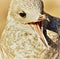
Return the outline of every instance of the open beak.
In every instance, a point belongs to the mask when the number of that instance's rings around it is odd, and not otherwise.
[[[40,22],[35,22],[37,23],[29,23],[31,27],[35,28],[35,29],[38,33],[42,41],[45,45],[47,48],[48,46],[48,44],[45,38],[43,33],[43,29],[40,28]],[[41,21],[44,19],[40,18]]]

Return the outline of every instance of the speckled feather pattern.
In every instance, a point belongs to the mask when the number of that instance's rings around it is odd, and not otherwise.
[[[7,25],[6,29],[4,31],[2,36],[2,39],[3,39],[2,41],[3,41],[4,46],[3,47],[5,46],[5,48],[8,48],[6,49],[8,53],[10,51],[10,54],[12,54],[13,53],[13,55],[12,56],[16,59],[18,58],[18,59],[21,58],[21,59],[24,59],[24,58],[40,58],[41,57],[42,58],[42,56],[44,56],[44,53],[46,53],[45,49],[46,50],[46,46],[42,43],[42,41],[40,40],[40,37],[38,34],[33,28],[31,28],[29,25],[24,25],[24,24],[13,24],[13,25]],[[8,51],[7,49],[9,49]],[[41,47],[41,46],[43,46]],[[44,52],[44,53],[43,52]]]
[[[8,14],[7,21],[4,31],[3,31],[1,39],[3,40],[1,41],[2,45],[1,43],[2,49],[4,49],[3,55],[2,59],[9,59],[7,58],[14,59],[21,59],[19,58],[23,59],[34,58],[32,59],[37,58],[38,59],[43,58],[41,59],[45,58],[41,56],[44,56],[46,53],[47,47],[45,46],[41,40],[39,35],[34,28],[33,29],[30,25],[26,24],[22,24],[21,21],[21,19],[23,19],[22,21],[26,22],[24,21],[28,22],[26,21],[30,19],[35,19],[37,15],[38,17],[40,13],[40,2],[41,4],[40,0],[12,0]],[[22,11],[23,9],[25,11],[27,15],[26,19],[25,19],[21,18],[18,13]]]
[[[0,52],[0,57],[3,59],[9,59],[7,58],[12,59],[48,59],[47,56],[52,57],[53,53],[55,57],[56,56],[55,53],[55,49],[53,49],[50,47],[49,51],[46,46],[45,46],[41,40],[39,35],[34,28],[33,29],[30,25],[21,23],[22,22],[27,22],[31,20],[31,21],[37,19],[41,14],[40,13],[42,9],[40,8],[42,8],[41,5],[41,0],[12,0],[9,10],[7,20],[6,25],[1,37],[2,40],[1,41],[0,48],[1,46],[0,50],[1,54]],[[18,13],[22,11],[23,10],[27,13],[27,17],[25,19],[20,17]],[[47,33],[50,34],[50,33],[51,32]],[[49,54],[50,51],[51,54]],[[51,48],[51,52],[50,50]],[[51,57],[50,59],[52,59]]]

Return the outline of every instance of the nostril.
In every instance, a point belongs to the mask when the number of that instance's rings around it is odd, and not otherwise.
[[[40,20],[44,19],[43,18],[43,16],[41,16],[37,19]]]
[[[41,15],[38,19],[39,20],[45,20],[46,18],[46,16],[45,15]]]
[[[41,18],[43,18],[43,16],[38,17]]]

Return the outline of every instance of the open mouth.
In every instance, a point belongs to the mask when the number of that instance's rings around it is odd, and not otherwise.
[[[43,18],[38,18],[40,19],[36,22],[32,22],[28,23],[31,27],[35,28],[35,29],[39,35],[40,37],[40,38],[47,48],[48,46],[48,44],[44,35],[43,32],[44,28],[43,30],[43,26],[41,27],[39,26],[44,24],[40,24],[40,22],[47,19]]]

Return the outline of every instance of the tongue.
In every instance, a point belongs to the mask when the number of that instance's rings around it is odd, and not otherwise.
[[[30,26],[32,26],[34,29],[35,27],[35,29],[38,33],[42,41],[45,45],[46,46],[48,47],[48,44],[43,34],[43,30],[40,28],[39,23],[33,23],[35,24],[31,23]]]

